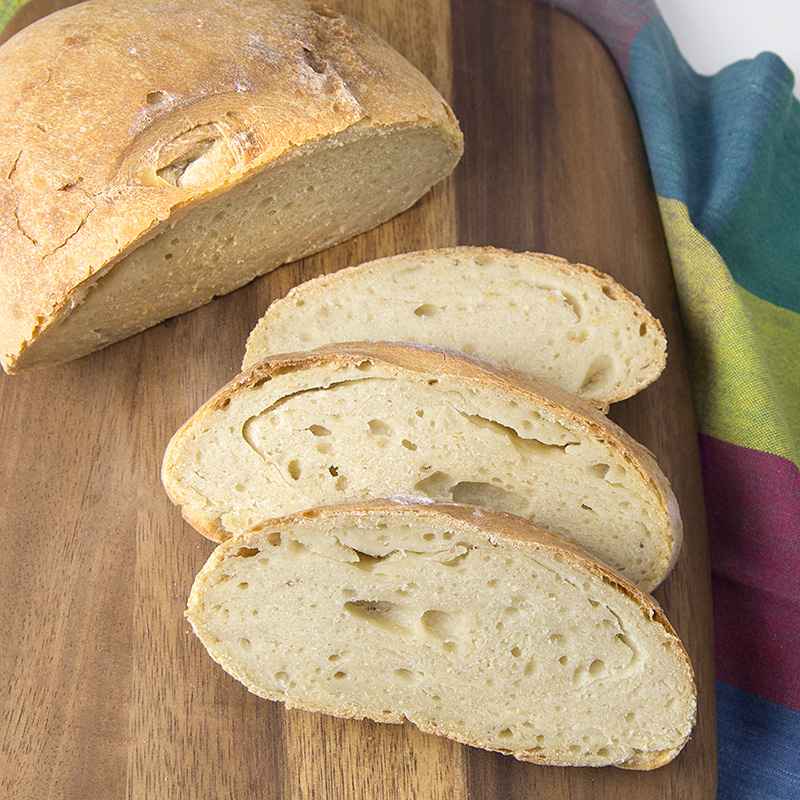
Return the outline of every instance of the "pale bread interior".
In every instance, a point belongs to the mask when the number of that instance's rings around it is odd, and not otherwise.
[[[294,706],[346,717],[365,717],[388,722],[412,721],[424,730],[539,763],[650,768],[669,761],[687,741],[694,720],[695,696],[691,666],[672,629],[633,588],[563,551],[484,532],[480,509],[469,522],[413,507],[405,510],[311,514],[268,524],[220,546],[193,585],[187,616],[212,657],[256,694]]]
[[[667,575],[679,546],[677,510],[665,479],[643,469],[616,441],[613,429],[595,430],[583,419],[527,396],[447,376],[432,378],[429,373],[397,372],[378,362],[339,365],[334,361],[281,371],[267,379],[246,380],[241,388],[212,401],[175,436],[164,460],[163,481],[173,501],[183,506],[184,517],[202,532],[221,540],[266,519],[321,505],[371,498],[405,495],[485,506],[519,515],[576,542],[649,592]]]
[[[20,356],[15,366],[17,370],[74,359],[205,303],[244,284],[282,264],[320,250],[372,228],[409,207],[453,167],[458,156],[452,136],[438,126],[397,126],[384,129],[358,124],[345,131],[293,149],[269,167],[212,196],[187,206],[149,234],[144,241],[82,286],[70,299],[71,309],[46,328]],[[181,162],[181,175],[167,175],[176,186],[184,176],[212,167]],[[216,150],[197,152],[195,162],[207,160]]]
[[[662,373],[666,358],[666,340],[661,325],[636,298],[609,277],[552,256],[477,247],[460,247],[393,256],[321,277],[294,288],[288,296],[273,303],[250,335],[243,364],[245,370],[268,355],[308,349],[333,342],[396,340],[446,347],[473,354],[542,377],[572,392],[607,403],[627,398],[653,382]]]

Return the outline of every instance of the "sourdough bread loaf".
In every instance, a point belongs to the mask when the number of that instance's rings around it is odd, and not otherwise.
[[[167,492],[190,524],[209,537],[221,541],[261,521],[321,505],[403,494],[489,507],[514,513],[575,541],[648,591],[666,577],[679,552],[682,529],[677,503],[667,481],[651,454],[589,403],[549,383],[465,354],[417,345],[389,343],[350,343],[322,347],[310,352],[269,358],[233,380],[213,397],[174,435],[163,460],[162,477]]]
[[[91,0],[57,12],[24,29],[0,48],[0,120],[0,357],[7,372],[71,360],[211,300],[278,266],[368,230],[410,206],[456,165],[462,150],[462,137],[452,111],[424,76],[367,28],[321,5],[305,5],[295,0],[170,1]]]
[[[392,256],[316,278],[297,287],[270,306],[249,337],[242,369],[247,369],[266,355],[303,350],[338,341],[397,340],[446,347],[478,355],[551,381],[564,388],[605,404],[628,398],[654,381],[662,373],[666,360],[666,339],[661,324],[650,314],[639,299],[608,276],[588,267],[546,254],[514,252],[486,247],[458,247]]]
[[[220,545],[195,580],[186,615],[211,657],[255,694],[293,707],[347,717],[397,723],[409,720],[424,731],[540,764],[592,766],[612,765],[648,770],[672,761],[688,739],[695,719],[696,693],[691,664],[679,640],[656,601],[580,549],[516,517],[466,506],[383,504],[320,509],[265,523]]]

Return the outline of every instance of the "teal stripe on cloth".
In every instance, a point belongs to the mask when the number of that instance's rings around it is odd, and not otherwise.
[[[657,17],[644,27],[633,41],[628,59],[628,83],[641,128],[657,193],[664,198],[679,200],[687,205],[693,225],[707,238],[712,239],[724,227],[740,197],[743,186],[751,171],[775,106],[792,93],[793,75],[776,55],[765,53],[750,61],[740,61],[709,77],[696,74],[681,55],[662,17]]]
[[[739,199],[724,228],[713,237],[713,243],[724,259],[734,279],[751,293],[778,306],[800,312],[800,104],[787,86],[786,93],[778,98],[756,159],[741,192]],[[797,375],[797,364],[800,359],[800,341],[796,340],[791,354],[792,368]]]

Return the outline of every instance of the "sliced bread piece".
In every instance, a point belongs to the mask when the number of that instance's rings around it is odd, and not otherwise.
[[[253,693],[295,707],[339,716],[397,723],[409,720],[422,730],[541,764],[657,768],[673,759],[688,740],[695,718],[696,696],[692,667],[684,649],[657,602],[577,547],[516,517],[466,506],[382,504],[321,509],[266,523],[219,546],[195,580],[186,615],[212,658]]]
[[[287,296],[272,303],[249,337],[242,369],[247,369],[267,355],[304,350],[339,341],[380,340],[407,341],[461,350],[544,378],[564,388],[605,404],[628,398],[657,379],[666,363],[666,340],[662,326],[635,296],[609,277],[589,267],[546,254],[514,252],[486,247],[460,247],[396,255],[322,276],[295,287]]]
[[[486,506],[514,513],[575,541],[649,591],[665,577],[678,555],[682,528],[677,503],[666,479],[651,455],[589,403],[534,377],[453,351],[389,343],[352,343],[319,348],[313,352],[270,358],[235,379],[214,396],[175,434],[164,457],[162,472],[165,488],[191,525],[218,541],[267,519],[321,505],[401,494]]]
[[[59,11],[27,27],[0,48],[0,120],[0,362],[8,373],[66,361],[93,351],[232,290],[278,266],[370,229],[405,209],[454,168],[462,151],[462,137],[453,113],[431,83],[401,55],[360,24],[323,5],[286,0],[136,0],[91,0]]]

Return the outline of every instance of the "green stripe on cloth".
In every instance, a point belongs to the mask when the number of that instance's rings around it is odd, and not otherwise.
[[[788,87],[775,105],[753,164],[725,226],[717,233],[707,233],[722,256],[737,283],[759,297],[781,307],[800,313],[800,203],[797,198],[800,187],[800,162],[798,146],[800,142],[800,106]]]
[[[699,431],[734,444],[782,456],[800,466],[800,373],[797,369],[797,355],[800,350],[800,315],[759,298],[737,284],[714,246],[693,227],[685,204],[675,200],[658,198],[673,267],[687,342],[696,422]]]
[[[0,34],[4,29],[14,15],[28,0],[7,0],[4,2],[0,2]]]

